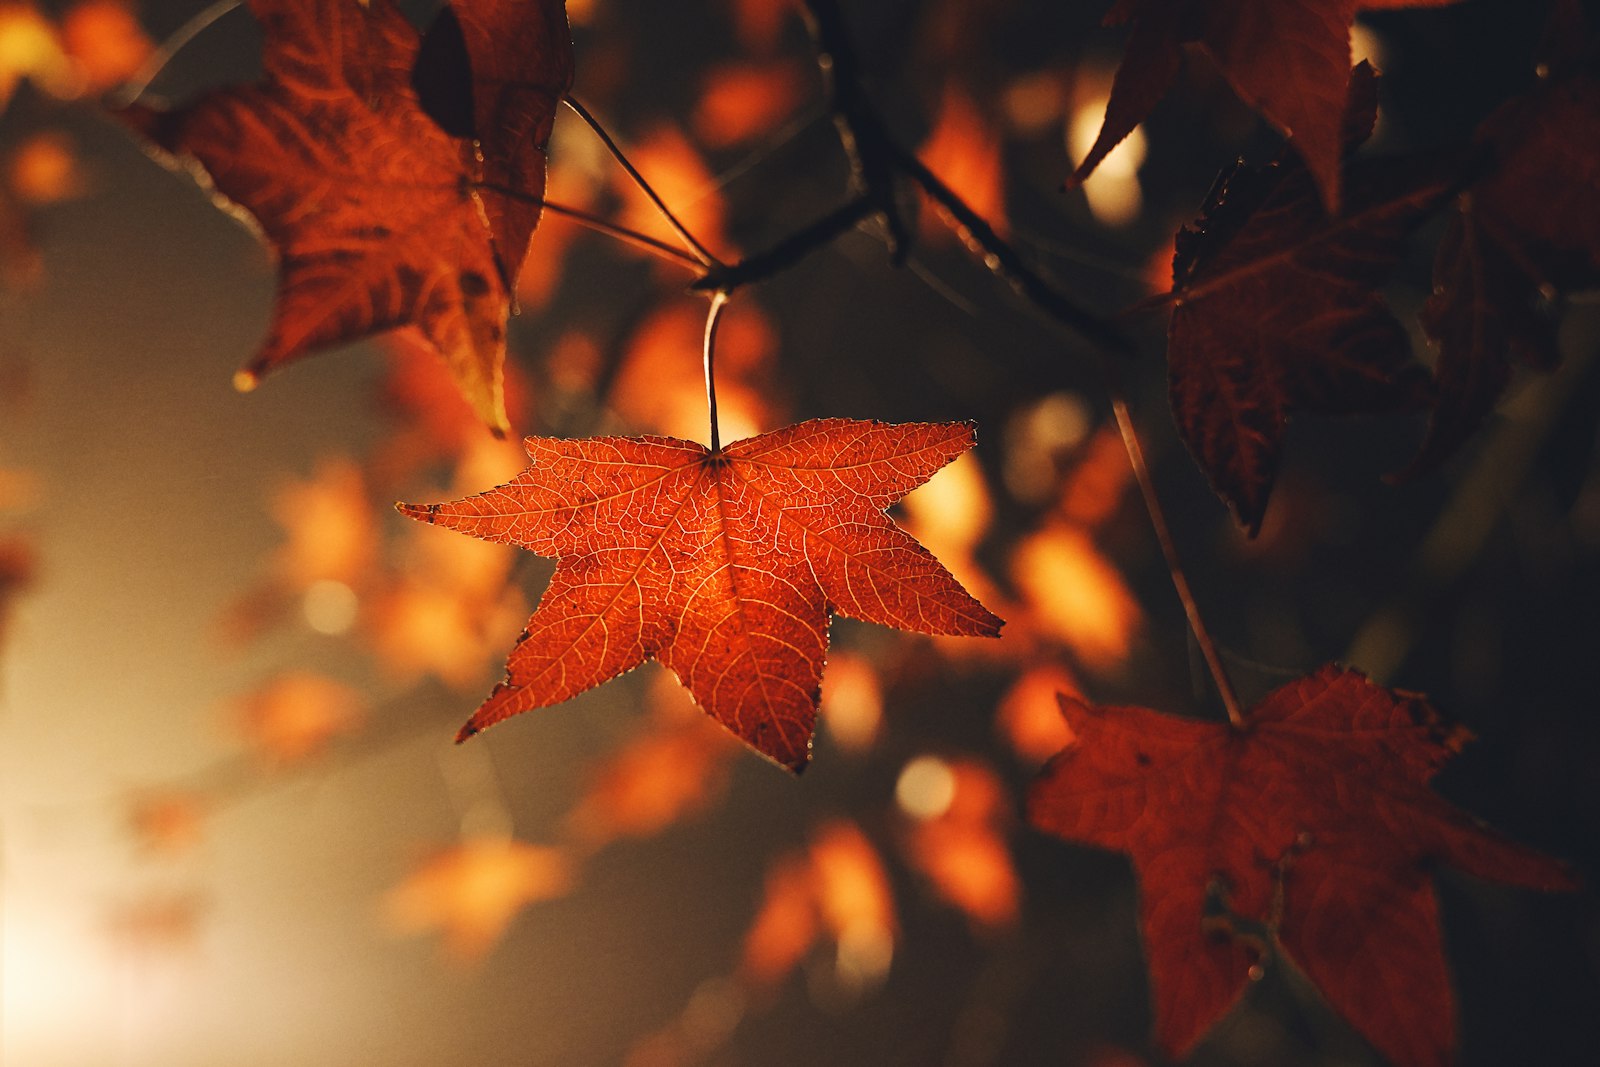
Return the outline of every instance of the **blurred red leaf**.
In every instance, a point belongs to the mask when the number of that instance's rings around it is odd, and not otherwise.
[[[398,327],[414,325],[444,359],[480,418],[494,428],[507,429],[501,383],[509,289],[535,218],[543,188],[543,143],[556,102],[570,74],[570,44],[549,5],[477,4],[462,28],[484,80],[475,84],[475,106],[531,138],[513,142],[503,129],[479,142],[449,135],[421,106],[412,82],[419,36],[389,0],[362,5],[332,0],[252,0],[251,9],[264,26],[266,79],[258,85],[217,90],[185,110],[167,113],[134,104],[120,115],[164,150],[198,159],[216,190],[254,217],[279,256],[279,295],[269,338],[238,379],[247,388],[259,375],[316,350]],[[533,51],[553,69],[533,69],[530,84],[508,76],[506,47]],[[485,189],[513,179],[525,184],[485,203]],[[494,243],[518,257],[501,269]],[[518,12],[532,20],[507,23]],[[493,234],[486,219],[505,227]]]
[[[837,945],[836,978],[858,989],[882,979],[892,957],[897,925],[891,888],[879,854],[855,824],[841,819],[817,828],[808,851],[781,855],[769,871],[764,900],[745,938],[741,975],[752,985],[769,986],[781,981],[803,960],[824,933]]]
[[[384,911],[391,928],[404,935],[437,929],[443,934],[447,950],[460,962],[470,962],[483,956],[500,938],[514,917],[530,904],[562,896],[570,890],[575,875],[570,862],[562,850],[523,843],[506,838],[485,835],[442,850],[420,864],[384,897]]]
[[[685,691],[663,670],[652,688],[652,723],[609,757],[593,774],[589,788],[566,820],[576,839],[594,848],[620,837],[646,837],[707,808],[720,795],[728,780],[728,758],[735,747],[728,735],[696,712]]]
[[[269,763],[285,766],[318,756],[335,738],[355,732],[364,718],[362,701],[358,693],[346,686],[319,675],[306,672],[290,672],[277,677],[238,702],[239,728],[254,749]]]
[[[181,790],[163,789],[140,794],[130,800],[127,815],[128,828],[138,848],[148,855],[168,858],[178,856],[195,848],[204,839],[204,824],[207,813],[204,799],[198,794]]]
[[[928,879],[939,896],[965,915],[977,930],[994,930],[1014,925],[1018,915],[1021,887],[1003,831],[1011,817],[1011,804],[1000,781],[989,767],[969,759],[949,764],[953,787],[948,805],[940,814],[914,822],[906,841],[910,863]]]
[[[1351,23],[1359,11],[1445,6],[1457,0],[1119,0],[1105,17],[1106,26],[1131,24],[1123,61],[1115,76],[1103,127],[1091,150],[1069,180],[1075,184],[1084,180],[1107,154],[1149,115],[1177,77],[1186,44],[1197,45],[1216,65],[1240,99],[1292,141],[1315,187],[1315,195],[1332,215],[1341,211],[1341,129],[1352,60],[1349,36]]]
[[[1404,240],[1450,193],[1459,164],[1447,155],[1398,159],[1353,160],[1346,168],[1344,211],[1332,217],[1323,210],[1309,171],[1292,157],[1263,168],[1238,166],[1216,186],[1197,225],[1180,233],[1173,265],[1174,283],[1168,354],[1171,404],[1182,438],[1214,487],[1252,537],[1258,531],[1279,463],[1287,420],[1293,412],[1364,413],[1419,407],[1427,395],[1427,374],[1413,362],[1409,338],[1377,289],[1404,251]],[[1370,134],[1376,107],[1374,76],[1363,63],[1353,78],[1349,130],[1352,147]]]
[[[1029,795],[1031,823],[1066,840],[1129,853],[1140,884],[1140,919],[1150,970],[1160,1045],[1180,1059],[1239,998],[1267,939],[1307,974],[1339,1012],[1387,1057],[1401,1067],[1437,1067],[1448,1062],[1455,1038],[1452,996],[1428,869],[1440,859],[1478,877],[1541,890],[1572,890],[1575,879],[1561,864],[1497,835],[1429,790],[1428,782],[1471,736],[1445,724],[1422,696],[1377,687],[1359,673],[1330,665],[1273,692],[1247,716],[1245,726],[1182,719],[1139,707],[1095,707],[1065,696],[1060,703],[1077,740],[1047,766]]]
[[[695,443],[670,438],[527,439],[532,465],[511,483],[451,504],[399,505],[404,514],[491,541],[513,543],[559,560],[551,584],[509,658],[508,674],[460,732],[463,738],[517,713],[563,701],[654,657],[673,670],[707,712],[757,750],[796,772],[809,761],[830,612],[919,632],[995,636],[1001,622],[963,590],[931,554],[889,520],[883,510],[973,444],[970,424],[886,424],[827,418],[733,443],[715,454]]]
[[[1476,141],[1495,159],[1494,170],[1464,196],[1438,251],[1434,271],[1435,291],[1422,312],[1422,325],[1437,349],[1437,396],[1428,438],[1403,476],[1426,470],[1451,455],[1485,419],[1508,384],[1513,362],[1548,371],[1559,361],[1555,320],[1540,305],[1557,293],[1600,285],[1600,168],[1600,81],[1580,52],[1595,47],[1594,39],[1581,24],[1581,9],[1575,4],[1557,4],[1557,16],[1577,14],[1576,25],[1553,19],[1541,66],[1544,76],[1537,88],[1500,106],[1480,127]]]
[[[61,17],[61,37],[63,45],[83,78],[85,91],[95,95],[119,85],[135,75],[149,58],[154,47],[127,0],[82,0],[75,4]]]
[[[793,63],[756,64],[740,63],[720,66],[709,71],[695,112],[694,128],[702,143],[713,148],[726,148],[761,136],[774,134],[780,124],[793,113],[803,94],[806,83],[803,70]]]
[[[993,123],[987,121],[971,98],[952,85],[945,91],[934,127],[918,153],[927,167],[1003,237],[1010,232],[1005,209],[1004,174],[998,133]],[[922,231],[925,239],[942,240],[952,232],[950,226],[935,221],[931,213],[943,211],[930,200]]]

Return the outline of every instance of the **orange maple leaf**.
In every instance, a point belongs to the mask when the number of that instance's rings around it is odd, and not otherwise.
[[[1248,715],[1244,726],[1188,720],[1137,707],[1094,707],[1064,696],[1060,703],[1077,740],[1049,764],[1029,795],[1030,822],[1068,840],[1129,853],[1139,880],[1141,925],[1150,968],[1159,1043],[1178,1059],[1238,1000],[1263,948],[1279,949],[1305,972],[1349,1023],[1399,1067],[1436,1067],[1448,1062],[1455,1037],[1453,1006],[1428,865],[1438,859],[1479,877],[1540,890],[1575,889],[1575,879],[1562,865],[1491,831],[1428,789],[1428,782],[1469,737],[1464,729],[1447,727],[1422,696],[1377,687],[1356,671],[1328,665],[1273,692]]]
[[[1002,622],[969,595],[928,551],[893,523],[883,511],[973,443],[973,427],[967,423],[890,425],[839,418],[808,421],[711,451],[699,444],[671,438],[526,439],[532,465],[513,481],[477,496],[446,504],[398,504],[403,514],[489,540],[511,543],[559,560],[549,587],[509,658],[507,676],[460,731],[459,740],[514,714],[560,702],[654,658],[674,671],[706,711],[755,749],[794,771],[809,761],[831,612],[922,633],[996,637]]]
[[[506,79],[497,51],[483,64],[493,78],[483,83],[483,113],[517,120],[484,143],[450,135],[422,108],[412,82],[420,38],[389,0],[250,0],[263,29],[265,78],[260,84],[215,91],[187,109],[169,113],[134,104],[120,115],[165,151],[195,158],[218,193],[253,216],[279,256],[279,292],[271,330],[263,348],[236,380],[248,389],[259,375],[319,349],[399,327],[413,327],[440,353],[480,418],[497,430],[507,429],[502,380],[509,283],[520,264],[543,191],[543,146],[552,116],[531,114],[529,85]],[[502,27],[500,47],[541,37],[529,27],[556,28],[544,4],[475,6],[466,47],[497,40],[485,25]],[[541,100],[551,114],[571,78],[570,43],[564,36],[540,42],[539,57],[556,65],[537,74],[549,83]],[[526,145],[506,141],[512,129],[532,139]],[[515,260],[502,266],[497,245]]]

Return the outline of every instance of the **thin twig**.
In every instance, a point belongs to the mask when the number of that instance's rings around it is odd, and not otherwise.
[[[877,209],[872,197],[861,194],[821,218],[793,233],[765,251],[754,254],[722,269],[709,271],[689,286],[692,290],[729,292],[748,284],[766,279],[791,267],[812,252],[852,229]]]
[[[568,218],[589,229],[651,252],[701,274],[704,266],[697,258],[681,249],[658,239],[612,222],[588,211],[497,185],[477,184],[475,188],[521,202],[540,205],[550,212]]]
[[[910,247],[910,235],[895,199],[895,166],[886,150],[887,139],[880,119],[862,90],[858,63],[841,9],[836,0],[805,0],[805,11],[836,130],[851,167],[853,191],[867,195],[885,227],[884,239],[894,265],[902,265]]]
[[[1079,306],[1043,279],[987,222],[913,154],[892,143],[890,149],[901,169],[952,217],[965,244],[980,256],[982,263],[1021,296],[1104,351],[1118,355],[1129,355],[1133,349],[1130,343],[1106,318]]]
[[[708,269],[720,268],[724,265],[688,230],[631,162],[595,117],[577,100],[568,95],[563,102],[587,124],[634,183],[648,198],[701,264]]]
[[[713,456],[721,452],[720,434],[715,387],[714,362],[716,335],[723,311],[729,299],[728,291],[719,291],[712,295],[705,328],[703,364],[708,402],[710,429],[710,449]]]
[[[1167,565],[1172,583],[1183,606],[1190,626],[1222,699],[1230,723],[1237,729],[1243,729],[1246,721],[1243,711],[1216,645],[1202,617],[1178,555],[1125,398],[1120,387],[1108,374],[1107,385],[1112,394],[1112,406],[1131,466],[1141,491],[1150,520]]]
[[[227,13],[241,5],[241,0],[219,0],[192,17],[164,41],[115,95],[115,99],[122,107],[131,104],[146,92],[153,81],[177,53],[195,37]]]

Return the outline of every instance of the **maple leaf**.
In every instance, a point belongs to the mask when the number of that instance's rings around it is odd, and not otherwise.
[[[1438,351],[1435,372],[1438,389],[1428,435],[1402,479],[1434,467],[1457,449],[1488,416],[1509,381],[1513,363],[1548,371],[1559,362],[1554,321],[1542,306],[1552,294],[1600,285],[1600,204],[1593,193],[1600,182],[1600,84],[1590,52],[1595,49],[1577,4],[1557,3],[1541,54],[1541,83],[1526,94],[1505,103],[1481,124],[1475,140],[1495,161],[1495,168],[1463,197],[1438,250],[1434,270],[1434,292],[1421,313],[1422,326]]]
[[[804,768],[810,753],[831,612],[922,633],[995,637],[1002,622],[969,595],[931,554],[884,515],[886,508],[974,443],[968,423],[895,425],[823,418],[739,441],[715,453],[699,444],[671,438],[526,439],[531,466],[506,485],[451,504],[397,504],[402,513],[487,540],[511,543],[559,560],[549,586],[509,659],[507,676],[460,731],[459,740],[514,714],[560,702],[654,658],[673,670],[707,712],[755,749],[794,771]]]
[[[1457,0],[1119,0],[1103,19],[1106,26],[1132,24],[1123,60],[1115,75],[1102,129],[1086,157],[1070,177],[1069,184],[1080,184],[1118,143],[1138,126],[1167,92],[1179,72],[1186,43],[1195,45],[1214,62],[1237,96],[1289,139],[1308,169],[1321,199],[1331,213],[1339,212],[1342,201],[1340,162],[1343,151],[1341,128],[1351,67],[1350,26],[1358,11],[1447,6]]]
[[[1178,718],[1140,707],[1094,707],[1064,696],[1060,703],[1077,740],[1047,766],[1029,794],[1029,819],[1035,826],[1068,840],[1129,853],[1139,882],[1140,914],[1161,1044],[1171,1056],[1181,1057],[1239,999],[1265,937],[1308,975],[1337,1010],[1381,1052],[1402,1067],[1446,1064],[1454,1042],[1454,1015],[1428,865],[1441,860],[1480,878],[1548,891],[1576,888],[1566,867],[1491,831],[1428,789],[1428,782],[1471,735],[1446,725],[1420,695],[1380,688],[1355,671],[1328,665],[1267,695],[1241,727]]]
[[[450,132],[478,143],[483,154],[480,190],[504,280],[512,288],[541,214],[546,175],[546,148],[551,137],[556,111],[573,84],[574,60],[564,0],[459,0],[443,9],[423,38],[413,80],[426,110]]]
[[[1453,154],[1353,160],[1346,166],[1345,209],[1334,217],[1323,211],[1308,170],[1292,157],[1261,168],[1238,166],[1215,186],[1198,224],[1179,233],[1173,264],[1173,309],[1168,328],[1169,387],[1174,418],[1189,450],[1251,537],[1258,533],[1282,451],[1288,416],[1299,411],[1338,414],[1383,412],[1420,406],[1429,390],[1426,372],[1413,361],[1409,338],[1376,289],[1402,254],[1404,238],[1453,192],[1461,164]],[[1369,136],[1376,112],[1375,76],[1364,63],[1354,74],[1346,141],[1353,148]]]
[[[502,130],[484,146],[446,133],[421,107],[411,79],[419,48],[417,33],[389,0],[252,0],[250,7],[263,27],[265,79],[258,85],[220,89],[182,111],[162,112],[135,104],[119,114],[163,150],[197,160],[217,193],[255,219],[278,256],[279,289],[272,326],[264,347],[236,379],[247,389],[261,374],[322,348],[400,327],[414,328],[441,355],[479,417],[500,432],[507,428],[501,379],[509,301],[507,280],[521,261],[543,188],[541,127],[530,116],[529,87],[504,83],[501,53],[488,66],[486,113],[501,118],[514,111],[517,134],[533,137],[532,148],[501,140]],[[569,76],[569,41],[541,41],[541,58],[564,57],[565,67],[535,74],[542,92]],[[503,4],[471,5],[462,27],[498,26],[505,16]],[[502,181],[521,181],[509,194],[533,200],[510,209],[501,198],[485,205],[485,186]],[[516,9],[546,18],[536,25],[555,31],[547,6],[523,4]],[[532,23],[505,37],[525,44],[538,32]],[[516,259],[505,263],[494,242]]]

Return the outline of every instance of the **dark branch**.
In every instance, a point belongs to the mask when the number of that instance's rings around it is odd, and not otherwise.
[[[885,227],[885,239],[893,264],[902,265],[910,247],[910,236],[895,197],[895,169],[883,123],[863,92],[855,53],[841,9],[835,0],[805,0],[805,12],[824,80],[835,126],[851,166],[853,192],[867,197]]]
[[[804,0],[808,21],[827,84],[835,121],[844,148],[851,161],[855,188],[885,220],[890,254],[898,264],[907,252],[907,234],[895,203],[895,179],[902,174],[914,182],[956,222],[969,249],[978,254],[983,263],[1028,302],[1059,323],[1075,331],[1106,353],[1129,354],[1133,348],[1111,320],[1081,307],[1043,279],[980,215],[937,177],[918,158],[895,141],[862,90],[858,67],[838,0]]]
[[[691,290],[732,292],[745,285],[772,277],[797,263],[807,255],[845,233],[878,210],[873,198],[862,194],[807,226],[785,238],[772,247],[724,268],[711,270],[691,284]]]

